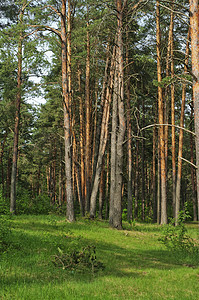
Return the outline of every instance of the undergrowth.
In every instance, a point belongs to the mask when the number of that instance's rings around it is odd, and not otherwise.
[[[88,270],[89,271],[93,274],[99,270],[104,268],[102,263],[101,262],[97,260],[96,253],[96,247],[92,245],[93,246],[88,246],[83,248],[79,250],[72,250],[66,253],[61,249],[58,246],[58,254],[54,255],[53,257],[53,261],[54,265],[63,269],[63,270],[67,270],[71,272],[71,273],[76,272],[84,272]]]
[[[194,239],[189,236],[187,229],[185,225],[185,221],[190,218],[187,208],[186,204],[184,210],[179,212],[178,221],[177,219],[177,224],[175,227],[175,219],[170,219],[170,221],[168,225],[164,225],[162,230],[163,236],[159,239],[167,248],[174,255],[178,258],[179,261],[190,261],[194,264],[198,265],[199,263],[199,248]]]

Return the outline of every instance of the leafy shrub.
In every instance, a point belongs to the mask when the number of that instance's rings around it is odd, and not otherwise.
[[[77,271],[84,271],[89,270],[93,273],[100,269],[103,269],[103,264],[96,259],[96,247],[94,246],[87,246],[78,251],[79,250],[73,250],[68,253],[64,253],[59,247],[58,250],[58,254],[53,256],[53,262],[55,266],[60,267],[64,270],[66,269],[72,271],[72,272]]]
[[[188,209],[187,211],[187,207],[185,204],[185,210],[180,212],[178,218],[178,225],[174,226],[175,222],[174,218],[170,220],[170,224],[164,226],[163,229],[163,237],[160,239],[166,247],[170,250],[174,252],[180,253],[184,255],[189,254],[193,255],[193,254],[197,255],[199,253],[199,249],[198,248],[195,244],[192,238],[187,234],[187,230],[184,223],[187,218],[189,218]]]

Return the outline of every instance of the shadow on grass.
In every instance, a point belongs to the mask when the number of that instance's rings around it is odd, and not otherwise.
[[[180,268],[181,266],[173,255],[168,251],[163,249],[158,242],[154,238],[154,245],[153,249],[139,249],[134,242],[134,237],[126,238],[123,233],[115,230],[111,230],[106,223],[100,222],[101,228],[98,222],[92,222],[88,221],[71,224],[53,219],[53,221],[46,219],[44,223],[36,217],[33,222],[31,218],[22,221],[16,218],[13,223],[13,246],[8,253],[5,253],[1,258],[0,283],[6,289],[13,285],[34,284],[47,284],[50,282],[62,282],[66,280],[73,281],[88,282],[96,278],[109,276],[114,277],[121,277],[134,278],[147,276],[149,269],[162,270],[170,270]],[[93,276],[92,272],[86,271],[84,274],[61,269],[54,266],[52,262],[52,256],[56,254],[58,246],[64,251],[68,251],[74,247],[79,249],[89,245],[96,245],[97,259],[103,263],[105,269],[100,271]],[[116,239],[123,239],[123,246],[116,244],[109,238],[108,234],[110,234],[113,241]],[[156,227],[150,226],[146,232],[153,232]],[[85,237],[85,232],[92,233],[93,237]],[[106,233],[108,242],[101,239]],[[145,228],[146,226],[139,226]]]

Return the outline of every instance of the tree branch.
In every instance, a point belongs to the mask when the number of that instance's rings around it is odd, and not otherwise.
[[[51,5],[47,5],[43,7],[42,6],[42,10],[44,8],[49,8],[55,12],[59,17],[61,14],[58,10]]]
[[[38,28],[38,31],[40,27],[40,31],[41,30],[45,29],[51,31],[56,34],[60,37],[61,37],[61,32],[60,31],[53,28],[49,26],[43,25],[28,25],[29,27]]]
[[[189,130],[184,128],[185,127],[181,127],[177,125],[167,124],[152,124],[150,125],[149,125],[145,127],[140,129],[140,131],[142,131],[149,128],[153,127],[166,126],[174,127],[180,129],[181,129],[195,136],[196,134],[193,132]]]
[[[180,159],[188,163],[193,166],[193,167],[197,169],[198,167],[196,165],[189,161],[184,158],[180,157],[179,156]]]

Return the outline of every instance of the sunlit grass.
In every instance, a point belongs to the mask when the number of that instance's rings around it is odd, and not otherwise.
[[[66,223],[64,217],[52,216],[16,216],[12,218],[12,245],[8,252],[0,256],[0,299],[25,299],[29,300],[48,299],[58,300],[67,299],[199,299],[199,268],[190,256],[189,261],[181,259],[169,252],[159,240],[161,234],[161,227],[153,224],[142,224],[136,223],[131,231],[129,225],[125,224],[125,230],[119,231],[110,228],[106,222],[100,221],[78,220],[75,224]],[[84,273],[72,272],[55,267],[52,262],[52,256],[57,253],[58,247],[67,252],[72,249],[79,249],[88,245],[95,245],[97,250],[97,258],[106,268],[94,274],[88,271]],[[194,239],[198,240],[198,225],[190,223],[188,227],[188,232]]]

